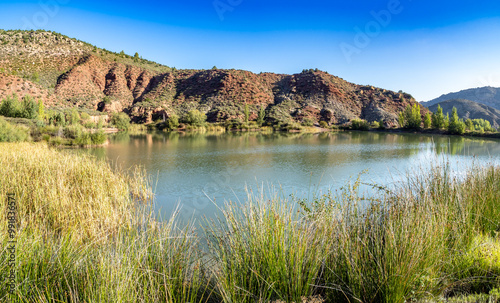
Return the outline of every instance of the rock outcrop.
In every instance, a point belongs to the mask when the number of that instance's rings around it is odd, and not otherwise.
[[[342,124],[358,118],[374,121],[383,120],[390,124],[397,120],[397,114],[407,106],[416,103],[411,95],[368,86],[356,85],[322,71],[309,70],[293,75],[266,73],[257,74],[241,70],[177,70],[135,57],[128,56],[122,53],[116,54],[58,34],[44,31],[0,31],[0,98],[13,93],[34,95],[52,105],[65,106],[74,106],[110,112],[123,111],[129,114],[138,122],[149,122],[158,117],[164,118],[174,114],[181,115],[194,108],[206,113],[209,122],[219,122],[232,119],[243,119],[245,106],[250,110],[250,119],[255,119],[261,109],[265,109],[267,121],[303,121],[307,119],[314,122],[325,121],[331,124]]]

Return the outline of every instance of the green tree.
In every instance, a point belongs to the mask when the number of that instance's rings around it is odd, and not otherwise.
[[[33,99],[30,95],[25,95],[23,98],[22,104],[22,108],[21,112],[19,116],[23,118],[32,119],[37,119],[38,117],[38,104]]]
[[[183,121],[193,126],[201,126],[205,123],[206,119],[206,115],[198,110],[194,109],[195,110],[191,110],[184,116]]]
[[[262,106],[259,111],[257,119],[257,123],[260,125],[262,125],[264,123],[265,117],[265,108],[266,107]]]
[[[399,123],[401,127],[409,129],[420,129],[422,121],[421,116],[420,106],[417,104],[412,105],[414,106],[408,105],[403,112],[400,112],[399,117]]]
[[[45,109],[44,104],[42,100],[39,100],[38,103],[38,118],[42,120],[44,120],[46,117],[45,113]]]
[[[466,119],[465,122],[467,130],[472,131],[474,131],[475,130],[474,125],[471,119]]]
[[[428,114],[427,112],[424,118],[424,128],[426,129],[430,128],[432,123],[431,115],[428,111]]]
[[[453,107],[452,112],[452,116],[450,120],[449,119],[448,130],[451,134],[463,134],[465,131],[465,124],[462,119],[459,118],[458,115],[456,107]]]
[[[5,99],[4,98],[0,107],[0,115],[2,115],[8,117],[16,117],[20,116],[20,114],[21,110],[19,106],[19,102],[16,95],[15,94],[11,96],[13,97],[7,96]]]
[[[447,113],[446,117],[444,119],[444,128],[447,129],[448,129],[449,125],[450,118],[449,117],[449,113]]]
[[[130,117],[125,113],[121,112],[119,113],[115,113],[111,116],[111,120],[110,120],[113,125],[120,130],[125,131],[126,131],[129,129],[130,125]]]
[[[179,126],[179,117],[177,115],[173,114],[169,116],[166,122],[168,128],[171,130],[177,129]]]
[[[435,129],[441,129],[445,127],[445,120],[442,109],[439,104],[436,111],[432,116],[432,128]]]
[[[73,108],[68,114],[67,116],[67,120],[69,124],[74,125],[79,123],[80,121],[80,116],[77,110]]]
[[[248,123],[250,114],[249,108],[248,104],[245,104],[244,112],[245,118],[245,122]]]
[[[65,116],[62,112],[54,112],[56,113],[52,113],[49,119],[49,124],[51,124],[55,126],[64,126],[66,125],[66,121]]]

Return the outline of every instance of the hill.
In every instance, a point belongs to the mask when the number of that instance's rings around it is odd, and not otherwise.
[[[422,105],[429,107],[435,104],[445,101],[450,100],[463,99],[472,101],[492,107],[500,111],[500,88],[488,87],[473,88],[460,91],[443,95],[435,99],[425,102],[421,102]]]
[[[429,107],[432,112],[436,111],[438,105],[442,107],[445,114],[447,113],[451,114],[453,107],[457,107],[457,112],[460,118],[467,119],[483,119],[489,121],[494,128],[498,128],[500,125],[500,110],[472,101],[463,99],[453,99],[437,103]]]
[[[142,59],[137,53],[133,56],[122,53],[114,53],[57,33],[44,31],[0,31],[0,99],[14,93],[21,95],[29,94],[43,100],[50,106],[75,107],[111,112],[125,111],[137,122],[148,122],[159,117],[167,117],[173,114],[182,115],[192,109],[197,109],[207,114],[208,122],[218,122],[233,119],[243,119],[245,106],[249,108],[251,120],[255,119],[259,111],[264,107],[267,122],[305,121],[325,121],[331,124],[341,124],[357,118],[373,121],[385,120],[389,125],[397,123],[397,112],[416,102],[410,94],[350,83],[340,78],[318,70],[305,70],[301,73],[290,75],[267,73],[258,74],[241,70],[180,70]]]

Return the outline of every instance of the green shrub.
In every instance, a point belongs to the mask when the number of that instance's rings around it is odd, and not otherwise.
[[[195,127],[203,126],[206,120],[206,115],[198,110],[194,109],[195,110],[191,110],[182,118],[183,122],[191,125],[192,126],[197,126]]]
[[[366,120],[360,119],[353,119],[351,122],[351,129],[354,130],[368,130],[369,128],[369,124]]]
[[[415,129],[417,130],[421,128],[421,123],[422,121],[421,116],[420,105],[416,104],[412,105],[414,106],[409,105],[406,107],[404,111],[399,113],[399,121],[400,127],[402,127],[408,129]]]
[[[76,139],[80,137],[85,130],[84,130],[82,126],[77,124],[78,125],[70,125],[63,128],[63,133],[65,138],[72,139]]]
[[[21,126],[17,126],[13,125],[8,122],[2,117],[0,117],[0,142],[18,142],[27,141],[29,137],[29,130],[26,128]]]
[[[91,133],[91,141],[93,145],[100,145],[106,142],[107,137],[105,133],[101,130],[102,131],[96,131],[98,132]]]
[[[379,123],[379,127],[377,128],[384,130],[382,129],[386,129],[385,123],[383,119],[379,119],[381,120],[377,123]]]
[[[66,121],[67,119],[68,123],[72,125],[79,124],[80,120],[80,116],[77,110],[73,108],[69,112],[66,116],[67,116]]]
[[[314,123],[314,121],[312,119],[306,118],[302,121],[302,126],[308,127],[312,127]]]
[[[36,119],[38,118],[39,110],[39,104],[33,100],[33,98],[29,95],[27,95],[23,97],[21,114],[20,115],[21,117],[29,119]]]
[[[126,131],[129,129],[130,125],[130,117],[126,114],[122,112],[120,113],[116,113],[112,114],[111,119],[111,124],[113,125],[120,130]]]
[[[424,118],[424,128],[427,129],[431,127],[432,123],[432,120],[431,115],[428,111],[428,114],[427,112]]]
[[[462,135],[465,131],[466,126],[462,119],[459,119],[457,112],[457,108],[453,107],[452,112],[452,116],[450,120],[449,119],[448,130],[451,134],[457,134]]]
[[[173,130],[177,129],[179,126],[179,118],[177,115],[173,114],[169,116],[166,121],[166,125],[168,129]]]
[[[440,129],[445,128],[445,118],[443,114],[442,108],[438,105],[436,112],[432,114],[431,122],[433,130],[434,129]]]
[[[17,97],[18,96],[14,94],[12,97],[9,96],[2,100],[2,102],[0,108],[0,115],[2,115],[8,117],[21,117],[22,110],[21,105]]]
[[[320,121],[319,124],[321,128],[328,128],[328,123],[325,121]]]

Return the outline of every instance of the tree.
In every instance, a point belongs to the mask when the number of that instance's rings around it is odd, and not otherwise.
[[[191,110],[184,116],[183,121],[193,126],[201,126],[205,123],[206,119],[206,115],[198,110],[194,109],[195,110]]]
[[[130,123],[130,117],[126,114],[122,112],[118,113],[115,113],[111,116],[111,120],[110,120],[113,125],[120,130],[125,131],[126,131],[129,129]]]
[[[262,106],[259,111],[257,119],[257,123],[260,125],[262,125],[264,123],[265,117],[265,108]]]
[[[245,122],[248,123],[249,119],[250,111],[249,113],[249,108],[248,104],[245,104],[244,112],[245,118]]]
[[[2,115],[8,117],[17,117],[19,116],[21,111],[19,107],[19,102],[17,98],[17,95],[14,94],[12,97],[8,96],[3,100],[1,105],[0,108],[0,115]]]
[[[430,128],[432,123],[431,115],[428,111],[428,114],[427,112],[424,118],[424,128],[426,129]]]
[[[408,105],[403,112],[400,112],[399,117],[399,123],[401,127],[409,129],[420,129],[422,120],[421,117],[420,106],[417,104],[412,105],[414,106]]]
[[[42,100],[39,100],[38,103],[38,118],[43,120],[44,118],[45,120],[45,109],[44,104]]]
[[[23,118],[32,119],[37,119],[38,117],[38,105],[29,94],[23,97],[22,105],[22,109],[21,112],[19,116]]]
[[[439,104],[436,111],[432,116],[432,128],[435,129],[441,129],[445,127],[445,121],[442,109]]]
[[[466,124],[466,128],[470,131],[474,131],[475,129],[474,124],[471,119],[466,119],[465,124]]]
[[[177,129],[179,126],[179,117],[177,115],[173,114],[169,116],[166,122],[168,128],[171,130]]]
[[[80,116],[77,110],[73,108],[68,114],[67,116],[67,120],[71,125],[78,124],[80,120]]]
[[[449,119],[448,130],[451,134],[463,134],[465,131],[465,124],[462,119],[459,119],[456,107],[453,107],[452,112],[452,116],[450,120]]]

